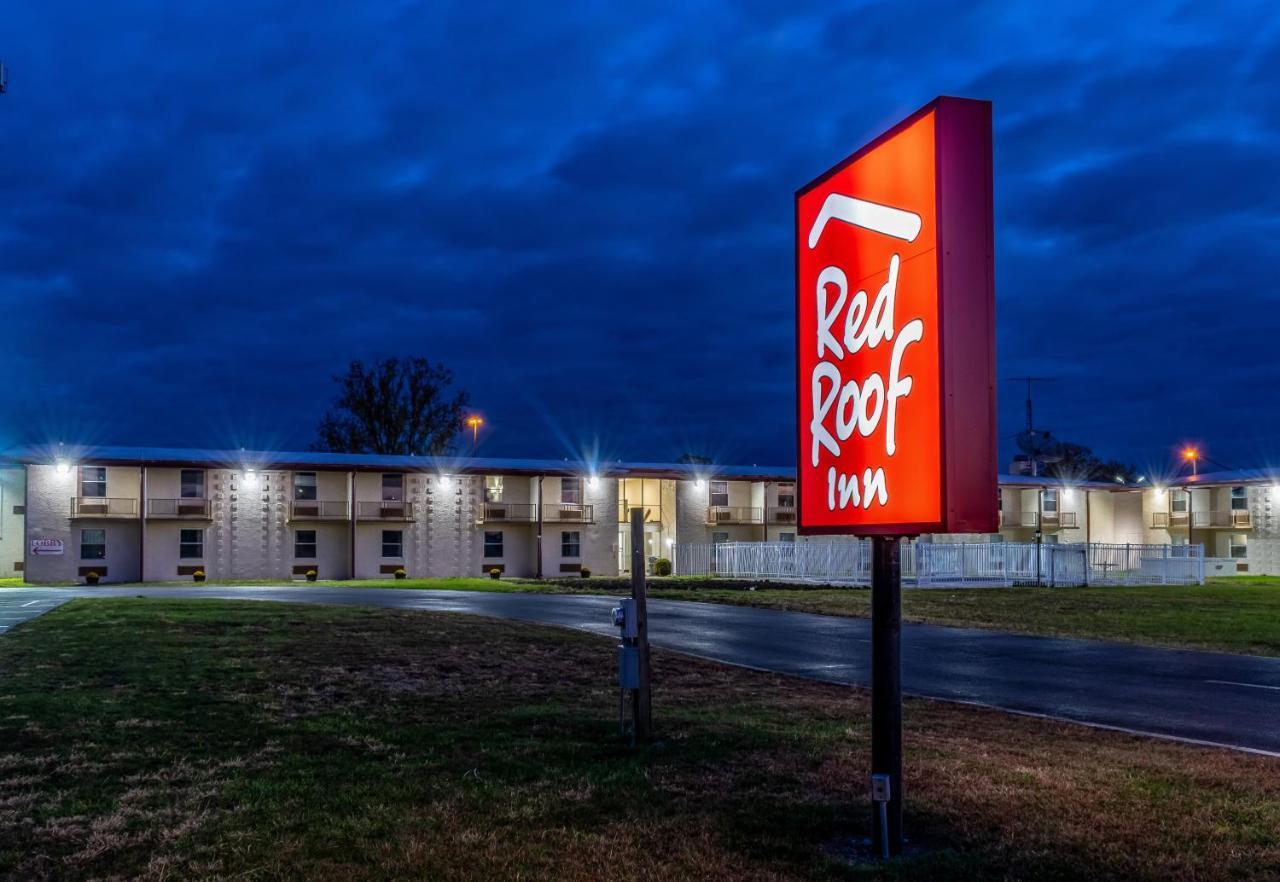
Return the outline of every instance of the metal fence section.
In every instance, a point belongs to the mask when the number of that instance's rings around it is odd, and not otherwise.
[[[903,584],[917,587],[1042,585],[1053,587],[1091,585],[1202,584],[1206,573],[1203,546],[1176,546],[1153,544],[943,543],[905,542],[901,559]],[[682,543],[675,548],[676,574],[866,586],[870,579],[870,542],[865,540],[798,542],[794,543],[728,542],[709,544]]]

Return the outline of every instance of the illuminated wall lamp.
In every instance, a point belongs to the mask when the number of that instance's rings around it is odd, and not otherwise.
[[[69,474],[71,469],[70,465],[65,462],[58,462],[55,467],[56,474],[60,476],[65,476]]]

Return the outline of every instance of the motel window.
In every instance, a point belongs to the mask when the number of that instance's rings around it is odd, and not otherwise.
[[[503,531],[486,531],[484,535],[484,547],[483,554],[485,558],[502,558],[504,555],[503,540]]]
[[[187,559],[202,559],[204,555],[204,533],[203,529],[181,529],[179,539],[179,557]]]
[[[403,490],[404,484],[404,475],[400,473],[383,473],[381,477],[381,497],[383,501],[402,502],[404,498]]]
[[[317,474],[313,472],[299,472],[294,474],[294,500],[313,501],[317,499]]]
[[[784,532],[779,534],[779,541],[785,543],[794,543],[796,540],[796,534],[792,532]]]
[[[80,481],[80,496],[85,497],[105,498],[107,494],[106,473],[106,467],[80,467],[79,473]]]
[[[709,505],[712,507],[727,507],[729,503],[728,482],[722,481],[709,481]]]
[[[315,559],[317,555],[317,530],[297,530],[295,534],[294,557],[300,559]]]
[[[490,475],[485,477],[485,502],[501,502],[503,498],[503,477],[500,475]]]
[[[180,475],[180,497],[186,499],[203,499],[205,495],[205,471],[197,469],[182,469]]]
[[[1248,507],[1247,489],[1243,486],[1231,487],[1231,501],[1230,506],[1232,511],[1245,511]]]
[[[1247,558],[1247,534],[1239,533],[1232,533],[1229,538],[1229,556],[1234,559],[1242,559]]]
[[[577,558],[581,556],[580,547],[580,531],[563,531],[561,535],[561,556],[567,558]]]
[[[1042,497],[1042,511],[1046,514],[1057,514],[1059,498],[1057,489],[1044,489]]]
[[[795,485],[790,483],[778,485],[778,506],[781,508],[795,508]]]
[[[577,506],[582,504],[582,479],[578,477],[567,477],[561,479],[560,502],[563,505],[568,505]]]
[[[85,529],[81,531],[80,556],[81,560],[102,560],[106,558],[106,541],[104,529]]]
[[[382,530],[382,547],[381,556],[384,558],[403,558],[403,531],[399,530]]]
[[[729,538],[729,532],[713,531],[711,535],[712,543],[716,544],[728,542]]]
[[[1185,514],[1188,510],[1189,494],[1184,490],[1175,490],[1170,493],[1170,509],[1172,513]]]

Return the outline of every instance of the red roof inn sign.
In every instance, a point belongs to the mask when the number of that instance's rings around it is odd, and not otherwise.
[[[995,411],[991,105],[984,101],[938,98],[800,190],[796,197],[797,336],[800,529],[802,533],[909,535],[927,532],[994,532],[997,528]]]

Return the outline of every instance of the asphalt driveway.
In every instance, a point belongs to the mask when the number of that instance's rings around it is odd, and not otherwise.
[[[903,624],[904,690],[915,695],[968,702],[1163,737],[1171,737],[1280,755],[1280,659],[1145,647],[1096,641],[1014,635],[984,630]],[[865,686],[869,678],[869,624],[868,620],[679,601],[650,600],[650,634],[653,645],[724,662],[827,681]],[[353,605],[466,613],[566,627],[603,635],[616,635],[609,616],[618,599],[597,596],[323,587],[100,588],[11,589],[0,592],[0,631],[73,597],[132,596],[238,599]]]

